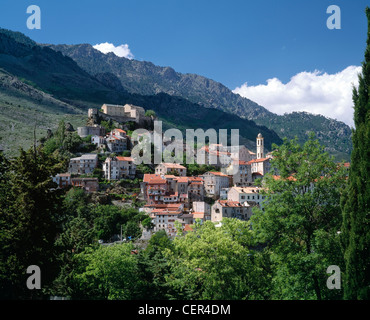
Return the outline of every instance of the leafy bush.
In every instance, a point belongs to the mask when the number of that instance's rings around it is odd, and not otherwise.
[[[147,110],[145,113],[145,116],[150,117],[156,117],[156,115],[155,111],[151,110]]]

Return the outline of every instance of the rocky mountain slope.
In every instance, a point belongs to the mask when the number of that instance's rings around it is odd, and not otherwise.
[[[12,113],[17,114],[18,126],[23,129],[24,133],[11,143],[7,143],[6,149],[13,150],[19,146],[26,146],[25,140],[29,141],[35,122],[29,121],[27,108],[31,108],[36,118],[43,112],[47,115],[49,127],[55,126],[59,116],[66,115],[81,119],[82,114],[87,115],[87,109],[91,107],[99,107],[104,103],[122,104],[129,103],[135,104],[155,111],[159,119],[163,121],[165,129],[171,127],[179,128],[183,131],[187,128],[239,129],[241,142],[253,148],[256,136],[260,131],[266,139],[267,149],[274,143],[280,143],[281,139],[274,131],[262,126],[257,125],[254,121],[241,118],[233,114],[199,105],[184,98],[163,93],[148,95],[140,94],[128,91],[120,79],[111,70],[102,70],[94,75],[84,70],[72,59],[48,47],[39,45],[21,33],[0,29],[0,68],[2,73],[0,79],[0,105],[4,124]],[[1,131],[1,137],[9,137],[9,129],[5,125]]]
[[[220,83],[196,74],[182,74],[169,67],[163,67],[157,66],[150,62],[133,60],[119,57],[112,53],[104,54],[87,44],[77,45],[45,45],[73,59],[83,69],[91,75],[99,77],[103,74],[109,74],[118,78],[123,88],[128,92],[147,95],[152,95],[161,92],[174,96],[179,96],[208,108],[212,108],[236,115],[242,118],[252,120],[257,123],[275,131],[281,138],[286,137],[292,140],[296,135],[301,143],[307,139],[307,132],[314,131],[321,143],[326,146],[327,150],[338,159],[348,160],[351,149],[351,130],[345,123],[324,117],[303,112],[295,112],[291,114],[279,115],[273,113],[256,103],[233,92],[225,86]]]

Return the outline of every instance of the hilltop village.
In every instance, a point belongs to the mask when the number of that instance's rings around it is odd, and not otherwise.
[[[133,199],[140,202],[139,210],[146,213],[152,222],[150,230],[145,231],[152,233],[163,229],[172,238],[179,232],[179,225],[183,232],[188,232],[196,222],[201,223],[208,220],[219,224],[224,217],[248,220],[251,216],[253,207],[262,205],[264,197],[261,193],[262,188],[255,186],[255,180],[264,176],[270,169],[271,153],[266,153],[264,146],[264,138],[260,133],[256,138],[256,148],[255,153],[241,144],[236,153],[231,147],[220,144],[205,144],[199,148],[199,153],[205,157],[207,171],[194,173],[186,164],[174,163],[163,163],[148,165],[143,169],[142,165],[137,166],[130,153],[135,143],[131,136],[132,130],[139,128],[152,129],[155,115],[141,107],[128,104],[124,105],[115,105],[105,104],[99,109],[89,109],[87,125],[77,128],[77,134],[94,145],[94,150],[69,159],[68,171],[56,175],[52,178],[59,188],[78,187],[90,194],[122,193],[115,189],[118,183],[135,184],[140,192],[124,194],[115,198],[118,205],[129,205]],[[99,124],[102,120],[111,123],[111,130],[107,131],[105,127]],[[215,164],[209,165],[210,156],[215,156],[217,160]],[[102,174],[99,178],[93,175],[98,171]],[[164,147],[169,143],[163,142]],[[194,158],[198,157],[195,151]]]

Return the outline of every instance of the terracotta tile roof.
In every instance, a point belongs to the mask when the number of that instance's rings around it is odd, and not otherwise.
[[[156,211],[156,215],[178,215],[178,212],[174,211],[171,211],[161,210],[157,212]]]
[[[145,207],[152,207],[154,211],[154,209],[164,209],[169,208],[167,209],[175,210],[179,211],[182,204],[180,203],[170,203],[168,204],[161,204],[145,205]]]
[[[282,179],[281,178],[281,176],[279,175],[273,175],[273,179],[276,180]],[[297,179],[291,176],[290,175],[287,179],[287,180],[292,181],[296,181]]]
[[[185,167],[179,164],[175,163],[160,163],[163,165],[167,168],[174,169],[186,169]]]
[[[116,140],[121,141],[121,138],[114,136],[109,136],[108,139],[110,142],[112,139]]]
[[[186,224],[184,227],[183,231],[187,232],[192,231],[193,231],[192,225]]]
[[[144,174],[143,182],[145,182],[149,184],[166,184],[166,180],[161,177],[160,175],[156,174]]]
[[[205,213],[203,212],[193,212],[193,218],[195,219],[199,219],[197,218],[201,219],[205,219],[204,218]]]
[[[188,177],[176,177],[176,181],[179,183],[188,183],[189,179]]]
[[[167,180],[168,178],[173,179],[177,179],[178,177],[174,175],[164,175],[164,176]]]
[[[204,179],[200,178],[202,177],[197,177],[193,176],[192,177],[188,177],[190,181],[195,182],[204,182]]]
[[[174,192],[176,193],[165,196],[167,197],[178,197],[178,192]]]
[[[71,174],[69,173],[61,173],[57,175],[60,177],[68,177],[69,176],[70,178]]]
[[[135,160],[131,157],[128,157],[118,156],[116,157],[118,161],[125,161],[132,162]]]
[[[166,210],[162,208],[163,209],[154,209],[150,212],[154,213],[163,212]]]
[[[121,129],[116,128],[115,130],[114,128],[114,131],[118,131],[119,132],[127,134],[125,133],[127,132]]]
[[[251,160],[247,163],[249,164],[254,163],[263,162],[270,159],[271,158],[269,158],[265,157],[267,158],[255,159]]]
[[[220,206],[227,207],[242,207],[242,206],[239,202],[235,201],[227,200],[218,200],[218,202],[222,205]]]
[[[218,176],[223,176],[227,177],[228,176],[221,172],[211,171],[208,173]]]
[[[258,193],[260,191],[264,190],[264,188],[256,187],[233,187],[228,191],[234,190],[238,192],[239,193]]]

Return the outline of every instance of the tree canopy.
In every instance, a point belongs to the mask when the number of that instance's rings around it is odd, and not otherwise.
[[[259,242],[266,245],[266,250],[270,252],[274,270],[274,295],[279,299],[328,299],[341,297],[342,292],[327,290],[326,283],[328,276],[326,272],[328,266],[333,265],[343,266],[343,259],[340,248],[338,234],[341,224],[340,197],[345,185],[346,177],[346,171],[343,166],[338,165],[322,148],[312,134],[303,146],[298,144],[296,139],[289,141],[285,139],[281,146],[275,146],[274,157],[271,161],[272,173],[266,175],[262,183],[265,188],[263,193],[266,197],[263,208],[254,210],[255,214],[251,218],[253,229]]]
[[[352,133],[353,150],[351,156],[351,163],[349,173],[349,180],[348,187],[342,199],[343,214],[342,237],[342,243],[345,259],[344,291],[346,299],[370,299],[370,230],[369,226],[370,220],[370,189],[369,185],[370,173],[370,65],[370,8],[366,7],[366,12],[368,27],[365,55],[365,59],[362,65],[362,72],[359,76],[359,84],[358,89],[353,88],[354,115],[355,128]]]

